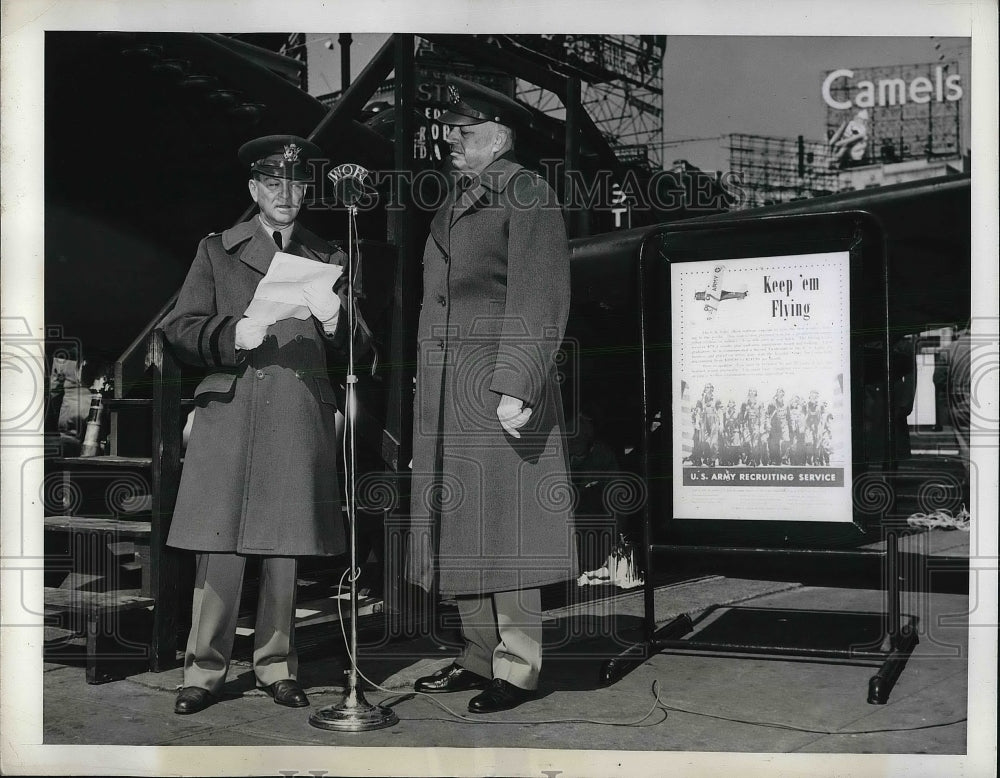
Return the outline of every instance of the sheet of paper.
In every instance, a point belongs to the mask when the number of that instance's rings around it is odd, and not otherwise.
[[[247,317],[269,324],[288,318],[307,319],[311,314],[303,294],[304,287],[314,282],[331,288],[343,272],[340,266],[300,257],[279,251],[274,256],[267,273],[258,285],[253,298],[245,313]]]

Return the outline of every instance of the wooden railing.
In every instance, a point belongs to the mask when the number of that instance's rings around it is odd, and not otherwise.
[[[150,662],[150,670],[157,671],[175,666],[178,613],[179,560],[177,552],[167,547],[166,541],[177,496],[181,472],[181,374],[180,367],[161,329],[155,328],[148,343],[147,359],[152,381],[152,437],[151,468],[152,504],[150,557],[152,595],[155,600]]]

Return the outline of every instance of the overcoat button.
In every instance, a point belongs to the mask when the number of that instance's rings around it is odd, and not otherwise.
[[[294,374],[297,379],[302,380],[303,376],[303,371],[299,370],[296,370]]]
[[[265,375],[264,371],[260,370],[256,370],[256,375],[258,379],[262,379],[266,376]]]
[[[297,343],[301,343],[303,339],[302,335],[297,335],[295,336],[295,340]]]
[[[447,301],[444,295],[438,295],[437,300],[437,301],[441,306],[445,306]]]

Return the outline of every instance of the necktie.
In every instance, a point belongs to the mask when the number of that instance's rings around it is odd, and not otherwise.
[[[276,245],[280,250],[282,247],[282,233],[278,230],[274,231],[272,236]]]

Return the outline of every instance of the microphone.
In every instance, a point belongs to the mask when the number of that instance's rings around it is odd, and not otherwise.
[[[373,194],[373,190],[369,185],[370,171],[355,163],[345,163],[335,167],[326,175],[334,186],[335,199],[346,206],[355,206],[364,196]]]

